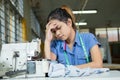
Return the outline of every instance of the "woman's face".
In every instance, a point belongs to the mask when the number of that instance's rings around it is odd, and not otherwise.
[[[51,29],[51,31],[57,39],[65,40],[70,36],[70,32],[72,28],[71,24],[69,24],[68,20],[66,23],[55,19],[53,20],[48,21],[52,24],[54,24],[54,28]]]

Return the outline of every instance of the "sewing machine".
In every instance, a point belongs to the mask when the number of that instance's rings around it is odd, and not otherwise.
[[[38,60],[32,60],[33,57],[38,57],[36,56],[40,55],[40,50],[41,52],[40,48],[41,40],[39,39],[35,39],[30,42],[22,43],[17,43],[3,44],[2,47],[0,55],[0,77],[8,76],[6,77],[16,76],[24,74],[27,76],[25,77],[34,76],[45,76],[45,75],[48,71],[48,61],[44,59]],[[47,67],[42,67],[42,65],[45,66]]]

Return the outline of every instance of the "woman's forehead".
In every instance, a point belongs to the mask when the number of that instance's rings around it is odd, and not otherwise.
[[[62,22],[56,19],[53,19],[48,22],[53,22],[55,23]]]
[[[55,20],[51,20],[48,22],[58,25],[65,23],[63,21]]]

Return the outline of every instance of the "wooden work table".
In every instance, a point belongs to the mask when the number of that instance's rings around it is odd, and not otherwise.
[[[103,66],[104,68],[108,68],[112,70],[120,70],[120,64],[110,64],[104,63]]]

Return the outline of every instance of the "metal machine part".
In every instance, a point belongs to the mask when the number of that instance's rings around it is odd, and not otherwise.
[[[35,74],[36,72],[36,65],[35,61],[27,61],[27,74]]]
[[[47,76],[49,68],[50,60],[46,59],[40,59],[40,61],[27,61],[27,76],[26,74],[27,77],[31,76],[42,77],[48,77],[48,74]]]

